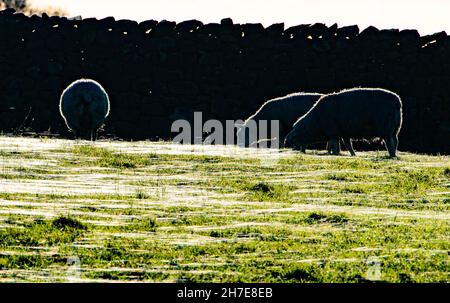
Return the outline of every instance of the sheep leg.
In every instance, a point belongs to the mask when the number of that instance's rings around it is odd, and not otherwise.
[[[97,133],[96,131],[92,129],[92,131],[91,129],[89,133],[90,135],[90,140],[94,142],[96,141],[97,137]]]
[[[277,138],[274,140],[278,140],[278,146],[280,149],[285,147],[284,144],[285,139],[288,133],[283,130],[285,129],[281,123],[280,123],[279,127],[278,132],[275,137]]]
[[[356,156],[356,154],[353,148],[352,143],[350,138],[343,138],[343,141],[346,148],[349,152],[351,156]]]
[[[298,151],[304,153],[305,153],[306,147],[304,146],[293,145],[292,148],[293,150]]]
[[[333,155],[339,155],[340,153],[340,146],[339,139],[332,139],[327,142],[327,150],[328,154]]]
[[[333,154],[338,155],[340,154],[340,141],[339,139],[335,139],[334,141],[333,139]]]
[[[73,129],[74,139],[74,140],[78,140],[80,136],[79,131],[75,129]]]
[[[387,149],[391,158],[397,157],[396,153],[398,145],[398,140],[397,136],[394,135],[386,139],[384,139]]]

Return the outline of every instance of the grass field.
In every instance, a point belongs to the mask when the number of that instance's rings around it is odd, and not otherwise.
[[[83,281],[215,282],[363,282],[372,280],[394,282],[450,282],[450,157],[400,153],[399,160],[386,159],[386,151],[359,153],[357,157],[323,155],[323,151],[300,154],[285,150],[280,152],[228,147],[174,145],[169,143],[79,142],[61,140],[0,137],[0,281],[41,281],[50,282]]]

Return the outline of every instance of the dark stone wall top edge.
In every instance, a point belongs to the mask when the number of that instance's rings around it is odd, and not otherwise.
[[[21,21],[28,20],[34,22],[49,22],[54,25],[59,25],[62,23],[72,23],[77,25],[100,26],[109,26],[115,28],[119,27],[131,30],[138,29],[147,33],[157,28],[163,30],[181,32],[197,31],[204,28],[215,30],[226,27],[237,28],[244,32],[250,32],[264,34],[273,34],[282,36],[299,35],[304,35],[307,37],[314,34],[319,35],[325,33],[331,34],[349,39],[358,36],[371,35],[379,33],[390,35],[399,35],[407,36],[418,39],[435,40],[440,40],[448,37],[447,33],[443,31],[428,35],[420,35],[416,29],[379,29],[373,26],[369,26],[361,31],[357,25],[344,26],[340,27],[336,24],[327,27],[324,23],[306,24],[302,24],[285,28],[284,23],[276,23],[269,26],[265,27],[260,23],[235,24],[231,18],[222,19],[220,23],[209,23],[205,24],[197,20],[188,20],[177,23],[172,21],[163,20],[159,21],[153,20],[146,20],[141,22],[125,19],[116,20],[114,17],[109,17],[100,19],[75,17],[71,18],[55,16],[49,16],[44,13],[40,16],[36,15],[28,16],[17,12],[13,9],[0,10],[0,21],[5,18],[11,18],[15,21]]]

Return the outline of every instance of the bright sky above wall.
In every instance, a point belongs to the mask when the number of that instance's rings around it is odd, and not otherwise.
[[[231,17],[235,23],[261,23],[266,26],[273,23],[284,22],[287,27],[295,25],[320,22],[329,25],[336,23],[340,26],[358,24],[361,30],[368,26],[373,25],[381,29],[395,28],[404,29],[418,29],[421,34],[430,34],[444,30],[450,33],[450,1],[445,0],[321,0],[29,0],[33,5],[41,7],[51,6],[64,8],[71,16],[96,17],[101,18],[113,15],[116,19],[130,19],[140,21],[151,19],[159,20],[182,21],[192,19],[197,19],[205,23],[218,22],[225,17]]]

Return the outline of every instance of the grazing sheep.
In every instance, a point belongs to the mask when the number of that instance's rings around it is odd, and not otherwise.
[[[284,147],[284,141],[285,137],[292,129],[292,127],[296,120],[310,110],[313,106],[323,95],[316,93],[294,93],[286,96],[275,98],[264,103],[256,113],[247,119],[237,132],[238,143],[246,147],[257,146],[258,143],[265,141],[279,140],[280,147]],[[268,125],[267,133],[270,137],[271,132],[270,125],[270,121],[277,120],[279,121],[279,138],[274,138],[264,139],[254,142],[250,142],[249,128],[251,120],[259,124],[263,120],[267,121]],[[339,153],[339,140],[328,143],[327,147],[328,153]],[[304,151],[305,145],[298,148]]]
[[[110,107],[108,95],[101,85],[96,81],[88,79],[80,79],[69,85],[64,91],[60,99],[60,112],[70,130],[72,130],[76,139],[82,138],[95,141],[97,138],[97,131],[102,125],[109,113]]]
[[[355,155],[350,138],[359,139],[363,139],[380,138],[384,140],[390,156],[395,158],[398,144],[398,134],[400,130],[402,122],[402,104],[399,96],[396,94],[387,90],[376,88],[354,88],[321,97],[311,110],[297,121],[294,126],[292,131],[286,136],[285,143],[286,147],[295,145],[300,146],[317,142],[325,141],[336,138],[344,138],[344,144],[353,157]]]

